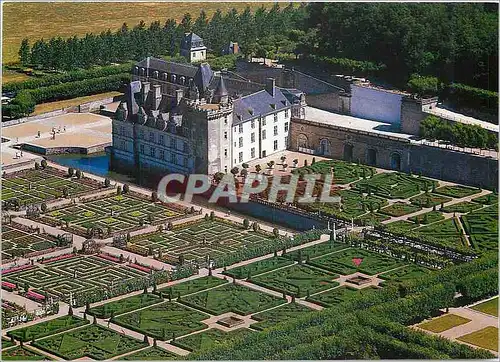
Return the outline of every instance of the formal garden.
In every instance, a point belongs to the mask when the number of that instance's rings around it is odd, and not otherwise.
[[[64,197],[69,197],[78,196],[95,190],[102,186],[97,181],[84,177],[80,173],[70,176],[59,170],[48,166],[43,169],[29,169],[7,174],[2,177],[2,190],[1,200],[8,203],[14,208],[17,206],[46,203],[50,201]]]
[[[361,289],[357,289],[352,287],[346,286],[342,286],[337,288],[313,295],[307,298],[308,302],[309,301],[328,308],[340,303],[349,301],[355,297],[359,295],[365,295],[368,293],[372,293],[377,292],[378,288],[374,287],[370,287]]]
[[[84,236],[93,236],[97,233],[98,236],[110,236],[116,232],[124,233],[141,228],[147,224],[155,224],[165,223],[184,216],[179,209],[174,209],[158,201],[154,201],[141,197],[126,194],[106,196],[102,198],[86,201],[79,204],[73,204],[50,210],[44,213],[39,217],[38,221],[52,225],[60,225],[66,230]]]
[[[369,166],[361,165],[340,160],[326,160],[322,161],[316,162],[308,166],[301,167],[293,170],[292,173],[298,174],[300,175],[315,174],[331,175],[333,172],[333,179],[335,184],[345,185],[359,180],[359,179],[373,176],[376,172],[374,168]]]
[[[252,333],[252,331],[246,328],[242,328],[229,332],[225,332],[215,328],[212,328],[205,331],[177,339],[170,343],[174,345],[191,352],[198,351],[204,349],[210,348],[220,343],[233,339],[239,338],[243,338],[248,335]]]
[[[88,320],[72,315],[64,316],[44,322],[38,323],[31,326],[22,328],[7,332],[7,336],[8,336],[20,341],[27,342],[33,339],[37,339],[61,332],[88,324]]]
[[[224,271],[224,274],[238,279],[248,278],[264,273],[268,272],[275,269],[281,268],[292,265],[293,261],[287,258],[275,256],[275,257],[266,259],[249,264],[241,266]]]
[[[262,330],[272,327],[278,323],[285,321],[292,320],[304,314],[312,311],[312,309],[300,304],[292,302],[279,307],[268,310],[260,313],[255,314],[250,317],[258,322],[251,325],[251,329]]]
[[[162,298],[150,293],[141,293],[141,294],[121,299],[116,301],[95,306],[86,311],[87,314],[95,316],[99,318],[109,318],[138,309],[162,302]]]
[[[200,322],[210,317],[207,314],[197,311],[175,302],[166,302],[158,304],[132,312],[115,317],[112,321],[116,324],[159,340],[168,340],[206,328],[207,326]]]
[[[432,272],[431,270],[422,266],[413,264],[410,264],[381,274],[380,273],[378,277],[385,280],[392,282],[401,282],[406,280],[417,279],[425,276]]]
[[[67,246],[71,246],[71,240],[69,242],[61,237],[58,237],[42,232],[38,229],[31,229],[18,224],[12,223],[2,225],[2,257],[3,261],[11,259],[16,257],[23,256],[23,257],[51,251],[58,247]]]
[[[152,346],[147,348],[146,348],[134,353],[129,354],[125,356],[119,358],[116,360],[137,361],[149,361],[147,360],[155,361],[170,360],[174,360],[179,358],[179,356],[173,353],[156,346]]]
[[[238,224],[218,218],[211,219],[207,218],[198,221],[177,225],[171,230],[133,236],[127,246],[128,250],[144,255],[155,255],[161,260],[174,264],[181,264],[187,261],[202,263],[208,258],[213,259],[223,258],[230,254],[234,254],[244,249],[266,244],[275,239],[273,235],[259,230],[255,231],[251,228],[245,228],[243,224]]]
[[[225,280],[211,276],[204,277],[186,281],[170,286],[157,290],[157,294],[164,298],[169,298],[170,300],[177,297],[196,293],[201,291],[219,286],[228,282]]]
[[[38,340],[33,343],[33,346],[67,360],[73,360],[86,357],[98,360],[103,360],[148,346],[143,341],[139,341],[133,338],[116,332],[112,330],[99,325],[92,324],[88,326]]]
[[[409,175],[397,172],[393,172],[391,173],[383,173],[377,174],[370,178],[359,181],[353,185],[354,188],[369,195],[374,194],[381,197],[391,199],[406,199],[417,195],[421,193],[421,191],[432,190],[437,185],[437,181],[417,176]]]
[[[2,360],[5,361],[9,360],[32,361],[30,360],[36,361],[51,360],[50,358],[26,346],[19,346],[15,347],[7,348],[2,348]]]

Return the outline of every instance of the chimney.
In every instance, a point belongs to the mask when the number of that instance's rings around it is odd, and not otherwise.
[[[275,79],[273,78],[266,78],[266,82],[265,89],[274,99],[275,96]]]
[[[182,89],[177,89],[176,92],[176,104],[178,105],[183,97],[184,95],[184,93]]]
[[[148,94],[150,90],[150,83],[148,82],[143,82],[142,85],[142,98],[143,104],[146,101]]]

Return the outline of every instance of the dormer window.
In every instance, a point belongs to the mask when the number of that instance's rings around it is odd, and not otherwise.
[[[270,106],[273,110],[276,109],[276,104],[270,104]]]
[[[253,109],[249,108],[248,111],[250,115],[253,115],[254,113]]]

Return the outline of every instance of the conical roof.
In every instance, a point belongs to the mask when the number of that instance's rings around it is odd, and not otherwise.
[[[217,86],[215,91],[214,96],[218,97],[227,96],[228,94],[227,88],[226,88],[224,80],[222,76],[220,76],[218,86]]]

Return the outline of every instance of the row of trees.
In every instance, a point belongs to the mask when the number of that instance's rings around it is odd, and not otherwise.
[[[471,348],[467,346],[405,327],[431,316],[439,309],[443,309],[456,305],[455,292],[459,290],[464,276],[479,274],[497,268],[498,255],[492,253],[479,260],[451,267],[442,271],[400,283],[390,284],[379,291],[372,293],[359,293],[351,299],[319,312],[307,313],[281,323],[258,334],[235,340],[208,350],[202,350],[193,354],[194,359],[213,360],[230,359],[234,360],[253,359],[359,359],[398,358],[402,359],[435,358],[449,359],[458,358],[491,358],[490,353],[484,350]],[[487,272],[488,281],[477,284],[478,289],[473,301],[498,294],[498,274]]]
[[[454,123],[443,121],[439,118],[431,115],[422,121],[420,125],[420,137],[430,140],[438,140],[447,141],[455,145],[462,147],[471,147],[483,149],[498,149],[498,136],[494,133],[486,130],[478,125],[466,124],[455,122]]]
[[[90,33],[80,38],[75,36],[67,39],[59,37],[54,37],[48,40],[41,39],[37,40],[31,45],[28,39],[23,39],[19,52],[20,61],[25,66],[32,65],[47,69],[70,70],[78,68],[87,68],[93,65],[103,65],[115,62],[124,62],[132,59],[139,60],[147,56],[176,56],[179,52],[180,42],[184,33],[194,31],[203,38],[207,47],[217,54],[231,41],[235,41],[239,43],[243,52],[249,54],[256,50],[259,39],[271,36],[287,34],[305,15],[305,5],[295,6],[291,4],[283,9],[277,4],[267,11],[263,6],[253,13],[248,6],[240,15],[234,8],[225,15],[218,9],[210,20],[203,10],[195,20],[189,13],[185,14],[182,20],[178,23],[173,19],[169,19],[163,24],[158,21],[152,22],[149,26],[143,21],[136,25],[131,30],[125,22],[118,31],[113,32],[109,29],[97,35]],[[287,39],[283,37],[282,42]]]

